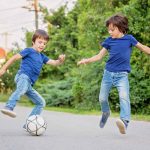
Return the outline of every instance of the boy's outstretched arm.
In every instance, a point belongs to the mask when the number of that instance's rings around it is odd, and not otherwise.
[[[149,47],[142,44],[138,42],[136,46],[137,48],[146,53],[150,55],[150,48]]]
[[[102,48],[99,53],[99,54],[96,55],[90,58],[83,59],[77,63],[77,65],[86,64],[100,60],[106,55],[107,51],[105,48]]]
[[[65,59],[65,55],[63,53],[61,56],[60,54],[57,60],[54,60],[50,59],[46,64],[52,65],[55,66],[63,64]]]
[[[0,76],[2,76],[7,70],[11,64],[12,64],[17,60],[21,59],[22,57],[19,53],[13,56],[4,64],[0,70]]]

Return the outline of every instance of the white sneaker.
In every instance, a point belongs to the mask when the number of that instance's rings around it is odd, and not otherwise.
[[[16,113],[14,112],[12,111],[14,110],[9,109],[11,108],[6,107],[2,109],[1,110],[2,113],[11,117],[14,118],[16,117]]]
[[[116,124],[121,134],[126,134],[126,128],[127,128],[124,122],[120,119],[119,118],[116,122]]]

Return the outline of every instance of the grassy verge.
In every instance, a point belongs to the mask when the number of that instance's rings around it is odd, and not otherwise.
[[[75,114],[88,115],[100,115],[101,113],[100,111],[96,110],[84,111],[86,110],[80,110],[72,108],[66,108],[62,107],[64,108],[58,107],[46,107],[45,110],[52,111],[63,112]],[[132,120],[145,121],[146,121],[150,122],[150,115],[137,114],[133,114],[131,115],[132,119]],[[27,100],[26,97],[22,97],[18,104],[22,106],[33,107],[34,105]],[[8,95],[4,95],[0,94],[1,99],[0,102],[6,102],[7,98],[8,100]],[[113,112],[111,113],[111,117],[119,117],[119,113]]]
[[[70,108],[66,108],[54,107],[46,107],[46,110],[53,111],[63,112],[76,114],[89,115],[100,115],[101,113],[100,111],[94,110],[89,111],[81,110],[74,109]],[[150,122],[150,115],[135,114],[133,114],[131,115],[132,119],[132,120],[145,121],[146,121]],[[111,112],[111,117],[117,118],[118,116],[119,118],[119,113],[113,112]]]

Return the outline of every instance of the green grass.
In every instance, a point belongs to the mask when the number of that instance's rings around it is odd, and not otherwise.
[[[45,110],[52,111],[63,112],[75,114],[86,115],[101,115],[101,112],[97,110],[86,111],[84,110],[80,110],[72,108],[52,107],[45,107]],[[142,121],[146,121],[150,122],[150,115],[136,114],[132,114],[131,116],[132,118],[130,119],[135,120]],[[18,103],[18,104],[22,106],[33,107],[34,105],[28,101],[26,97],[24,95]],[[0,98],[1,98],[0,102],[6,102],[7,98],[8,100],[9,95],[6,95],[0,94]],[[119,113],[113,112],[111,112],[111,117],[115,117],[115,118],[119,117]]]
[[[101,112],[96,110],[87,111],[83,110],[80,110],[72,108],[67,108],[53,107],[46,107],[45,110],[53,111],[62,112],[70,113],[74,114],[89,115],[101,115]],[[132,120],[145,121],[150,121],[150,115],[148,115],[136,114],[137,115],[134,114],[131,115],[132,119]],[[113,112],[111,112],[111,117],[118,118],[119,118],[119,113]]]

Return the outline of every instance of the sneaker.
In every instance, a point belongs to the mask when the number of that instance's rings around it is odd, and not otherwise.
[[[8,107],[6,107],[2,109],[1,110],[2,113],[11,117],[14,118],[16,117],[16,113],[12,111],[14,110]]]
[[[27,129],[25,123],[23,126],[24,131],[26,131],[27,133]]]
[[[126,134],[126,130],[128,125],[128,122],[124,120],[120,119],[119,118],[116,122],[118,128],[121,134]]]
[[[109,116],[110,116],[110,112],[103,112],[102,115],[100,122],[100,126],[99,124],[100,128],[103,128],[105,125]]]

